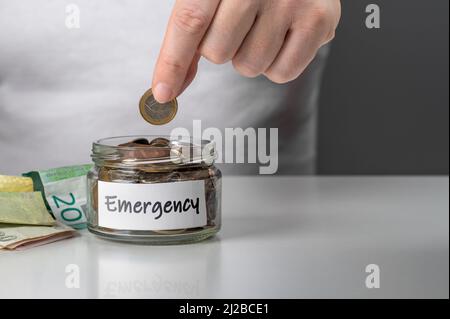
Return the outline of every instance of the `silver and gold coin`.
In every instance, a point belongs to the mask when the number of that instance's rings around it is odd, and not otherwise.
[[[171,121],[175,116],[177,112],[178,107],[178,103],[176,99],[174,99],[166,103],[158,103],[154,97],[150,88],[148,91],[146,91],[140,100],[139,105],[140,112],[143,118],[148,122],[154,125],[162,125],[167,123]]]

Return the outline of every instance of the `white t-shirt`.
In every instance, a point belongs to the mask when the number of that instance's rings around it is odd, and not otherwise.
[[[184,127],[192,131],[193,120],[201,120],[201,128],[216,127],[222,131],[226,128],[279,128],[279,173],[312,173],[314,169],[315,150],[316,110],[320,80],[327,49],[321,50],[315,61],[300,78],[286,85],[277,85],[264,78],[246,79],[236,73],[230,63],[218,66],[201,60],[196,80],[179,99],[178,114],[170,124],[158,128],[143,121],[138,111],[138,100],[151,83],[152,72],[174,0],[77,0],[76,4],[80,10],[80,28],[66,28],[66,6],[73,1],[23,0],[0,0],[0,174],[18,174],[25,171],[90,162],[91,142],[103,137],[140,134],[167,135],[175,127]],[[224,172],[239,173],[257,172],[259,165],[222,165]]]

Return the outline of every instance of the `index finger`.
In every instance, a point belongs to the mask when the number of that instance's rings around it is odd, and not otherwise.
[[[189,69],[196,53],[197,49],[211,22],[220,1],[221,0],[177,0],[171,15],[155,69],[153,78],[152,89],[155,98],[161,103],[167,102],[176,97],[181,90]]]

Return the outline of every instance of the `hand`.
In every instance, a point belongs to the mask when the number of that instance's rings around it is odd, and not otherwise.
[[[235,69],[245,77],[254,77],[263,74],[272,81],[278,83],[285,83],[298,77],[313,59],[319,48],[333,39],[340,16],[340,0],[177,0],[172,12],[155,70],[152,85],[155,98],[160,102],[167,102],[182,93],[195,77],[200,56],[216,64],[226,63],[231,60]]]

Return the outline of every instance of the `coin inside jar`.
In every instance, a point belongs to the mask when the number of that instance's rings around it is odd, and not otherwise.
[[[175,116],[177,112],[178,106],[177,100],[174,99],[166,103],[161,103],[157,102],[152,93],[151,88],[145,92],[141,99],[139,103],[140,112],[143,118],[148,122],[154,125],[162,125],[167,123],[171,121]]]
[[[150,143],[147,139],[142,138],[136,139],[126,143],[120,144],[118,145],[124,148],[121,150],[121,154],[124,158],[131,159],[150,159],[166,157],[170,155],[169,140],[160,138],[153,139]]]

